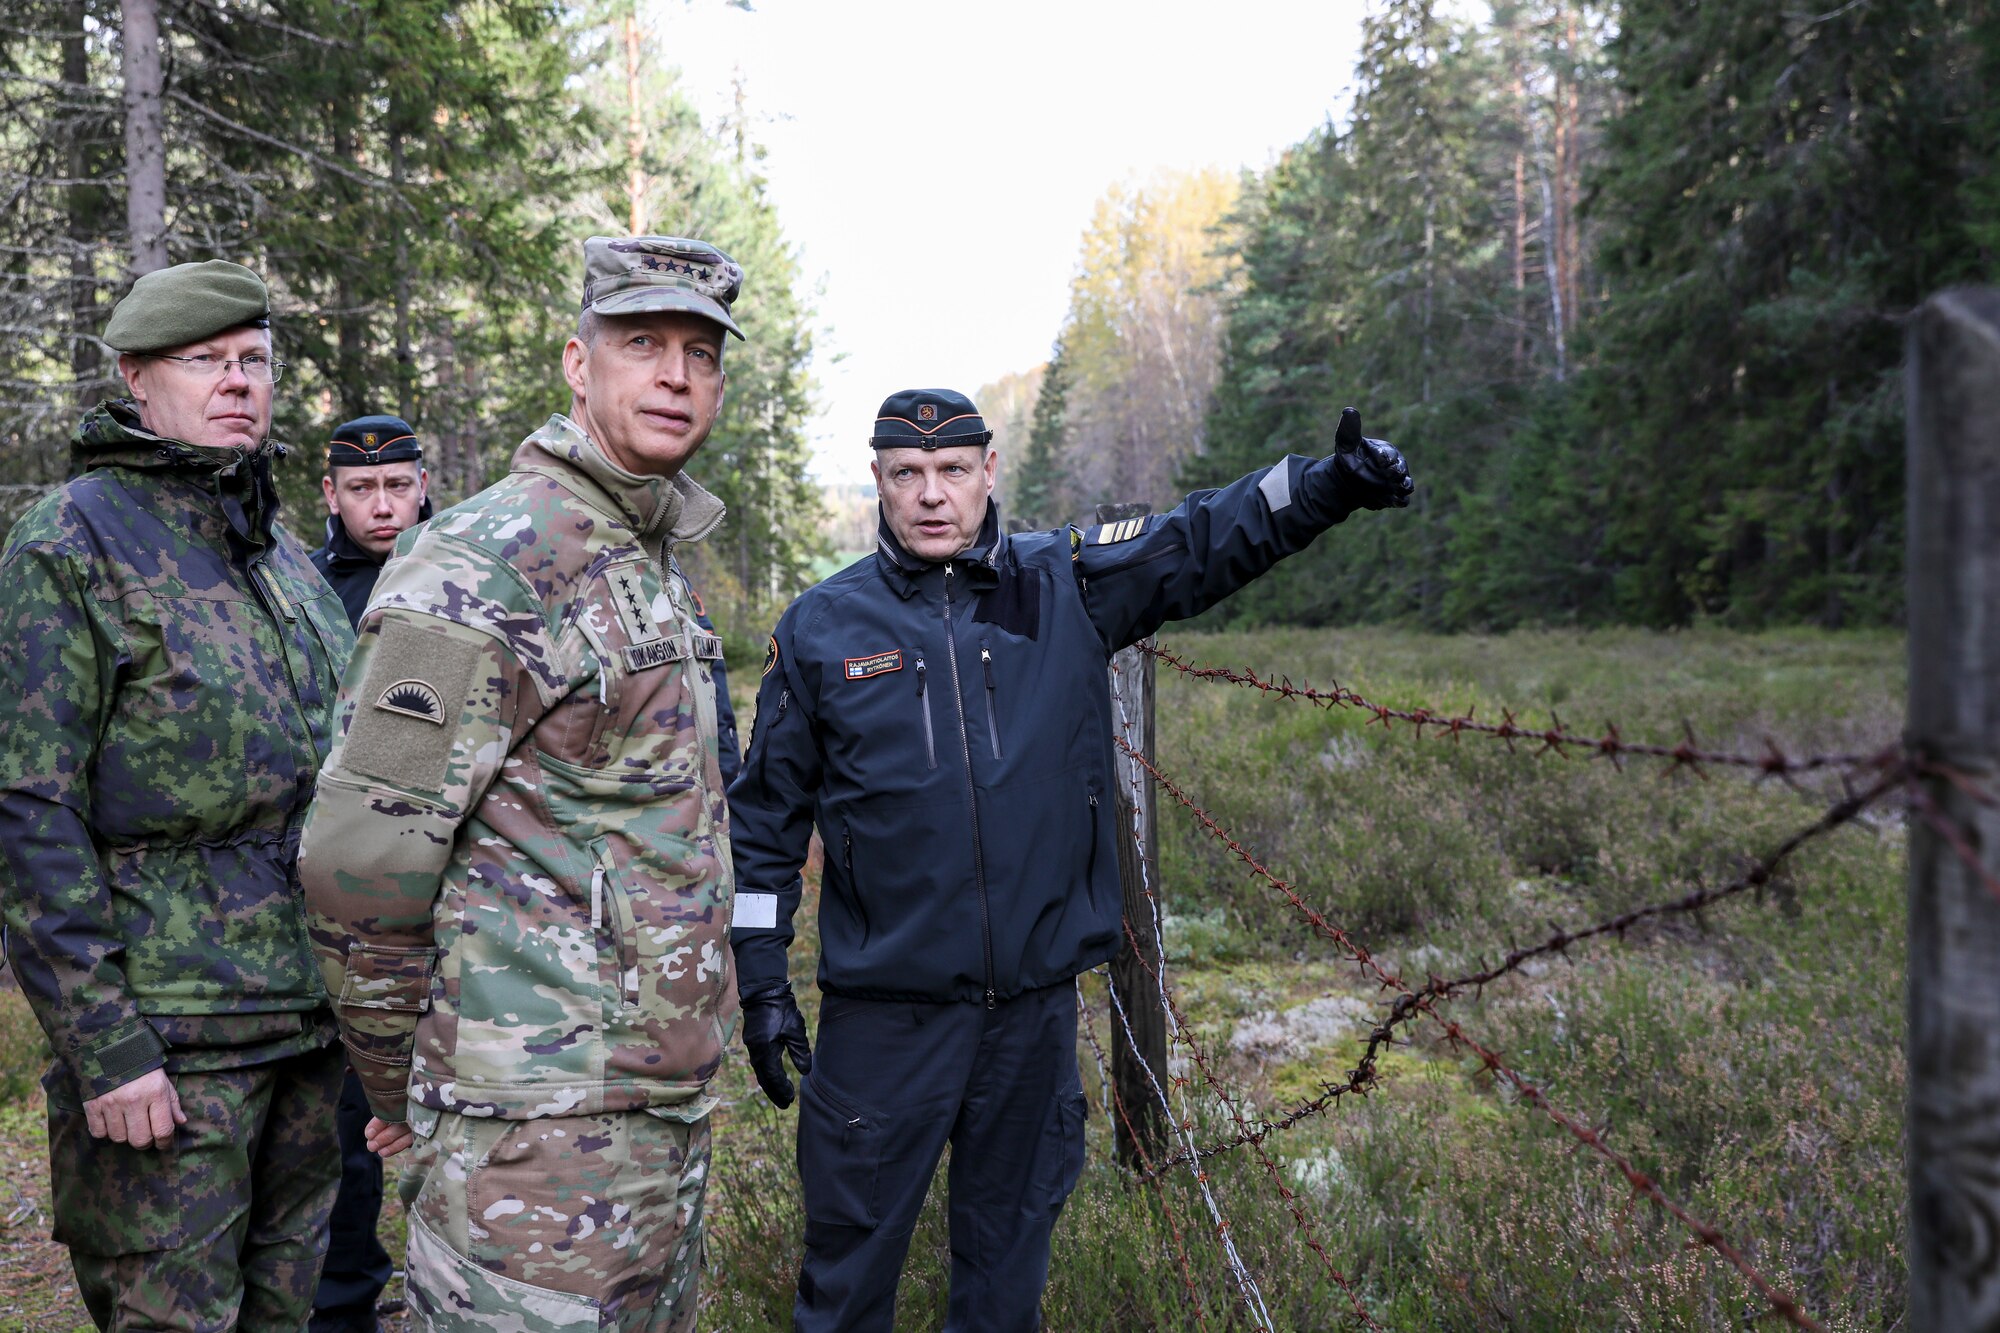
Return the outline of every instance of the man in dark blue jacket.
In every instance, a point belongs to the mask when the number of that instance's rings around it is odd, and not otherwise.
[[[794,1097],[783,1054],[805,1078],[797,1150],[808,1223],[794,1321],[804,1331],[890,1329],[897,1279],[937,1159],[950,1142],[951,1330],[1037,1328],[1052,1228],[1082,1166],[1084,1101],[1076,1060],[1075,975],[1112,959],[1122,939],[1113,793],[1113,712],[1105,671],[1113,652],[1210,607],[1354,511],[1405,506],[1412,486],[1400,453],[1360,434],[1358,413],[1344,413],[1329,458],[1288,457],[1221,490],[1193,494],[1173,513],[1090,528],[1005,536],[991,498],[996,457],[974,404],[952,391],[911,390],[886,400],[871,440],[882,515],[878,552],[800,596],[781,618],[767,653],[752,744],[730,799],[737,890],[733,936],[746,1044],[761,1088],[781,1108]],[[801,868],[815,823],[825,851],[819,922],[822,1005],[815,1056],[786,975]]]

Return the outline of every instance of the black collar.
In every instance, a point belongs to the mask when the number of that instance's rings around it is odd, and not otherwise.
[[[885,515],[878,519],[877,566],[904,600],[915,594],[924,575],[952,566],[968,579],[974,590],[983,591],[996,585],[999,578],[998,570],[1007,553],[1007,538],[1003,531],[997,504],[990,499],[977,537],[967,549],[944,561],[927,561],[908,553],[888,526]]]

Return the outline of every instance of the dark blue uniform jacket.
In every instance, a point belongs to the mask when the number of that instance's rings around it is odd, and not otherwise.
[[[994,508],[974,548],[942,565],[913,560],[884,529],[877,552],[803,594],[784,612],[769,646],[750,751],[729,799],[737,890],[733,948],[742,987],[783,978],[811,827],[817,824],[824,848],[818,984],[827,992],[875,999],[987,1001],[1062,982],[1113,957],[1122,939],[1113,791],[1113,711],[1106,671],[1113,652],[1215,604],[1346,516],[1331,464],[1294,456],[1218,491],[1193,493],[1171,514],[1090,528],[1002,536]]]

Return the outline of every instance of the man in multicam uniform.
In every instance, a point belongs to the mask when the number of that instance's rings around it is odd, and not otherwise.
[[[722,345],[742,273],[725,255],[696,240],[643,237],[586,241],[584,312],[562,358],[574,404],[522,443],[506,479],[406,537],[374,591],[340,698],[344,732],[321,778],[300,860],[313,936],[351,1057],[375,1111],[369,1137],[385,1155],[417,1143],[402,1188],[410,1210],[407,1274],[412,1310],[430,1330],[690,1329],[695,1318],[713,1076],[738,1017],[727,940],[733,894],[712,682],[721,643],[700,630],[670,551],[715,529],[723,506],[681,471],[714,425],[723,394]]]
[[[297,1330],[308,1316],[338,1174],[333,1117],[343,1066],[292,878],[298,835],[331,732],[339,669],[353,641],[340,603],[275,516],[267,434],[274,380],[265,285],[249,269],[217,260],[148,273],[115,308],[105,335],[132,396],[92,410],[73,439],[78,475],[15,524],[0,559],[0,882],[11,962],[58,1058],[46,1077],[55,1238],[68,1244],[82,1299],[100,1329]]]

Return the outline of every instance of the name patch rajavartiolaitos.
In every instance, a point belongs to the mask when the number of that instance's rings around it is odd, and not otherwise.
[[[403,679],[395,682],[385,689],[375,702],[375,707],[385,711],[415,718],[440,726],[444,724],[443,704],[439,691],[427,682],[416,679]]]
[[[896,649],[861,657],[845,659],[845,675],[847,679],[856,680],[902,670],[902,650]]]

